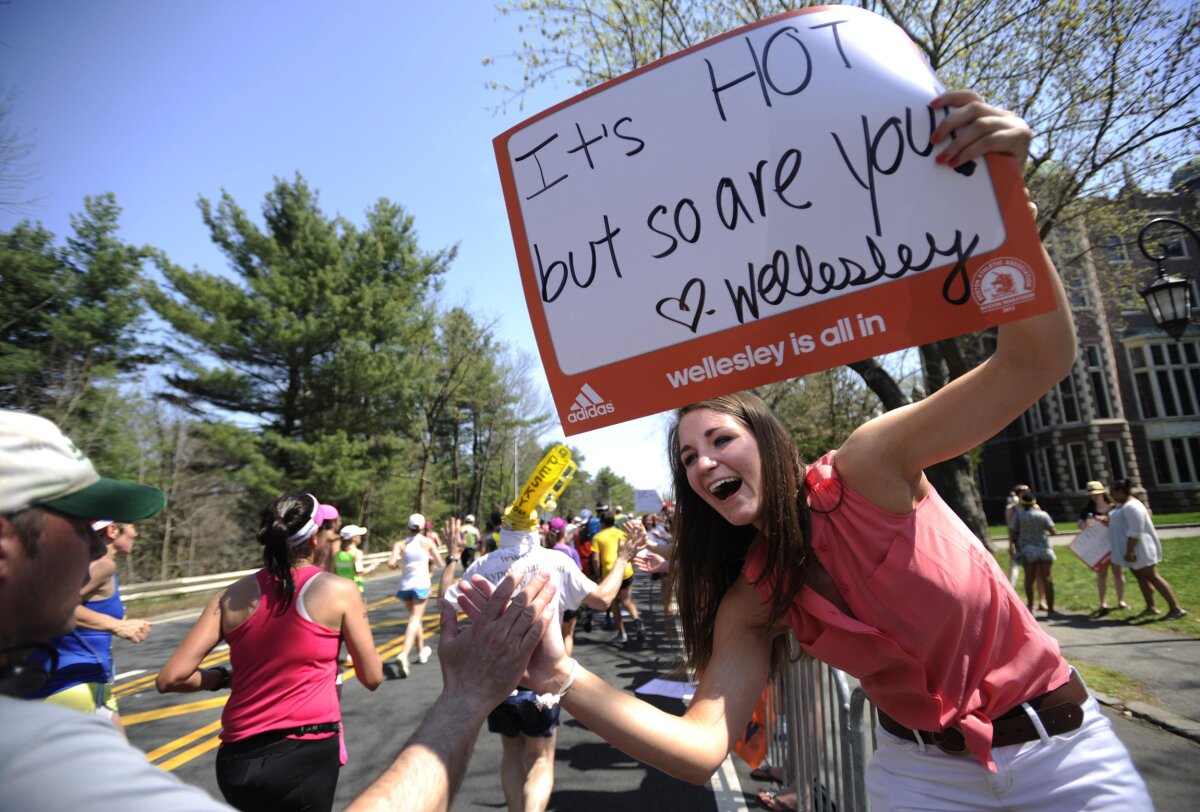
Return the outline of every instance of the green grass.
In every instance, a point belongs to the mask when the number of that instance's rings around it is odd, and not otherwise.
[[[1181,524],[1200,524],[1200,512],[1184,512],[1186,513],[1158,514],[1153,516],[1153,521],[1156,526],[1176,525]],[[1008,531],[1004,524],[988,525],[989,537],[998,538],[1007,538]],[[1060,532],[1073,532],[1076,526],[1073,520],[1065,520],[1057,519]]]
[[[1200,523],[1200,512],[1187,512],[1181,513],[1154,515],[1153,520],[1156,525],[1181,524],[1193,524]]]
[[[1087,686],[1092,690],[1108,694],[1123,703],[1134,701],[1147,702],[1153,700],[1153,696],[1137,681],[1118,671],[1076,659],[1068,658],[1069,663],[1079,672]]]
[[[1138,625],[1149,624],[1156,630],[1172,631],[1200,638],[1200,536],[1162,540],[1164,562],[1159,565],[1159,571],[1171,585],[1180,603],[1190,614],[1184,618],[1169,621],[1161,619],[1166,610],[1166,603],[1158,595],[1156,603],[1161,613],[1157,619],[1134,617],[1146,606],[1133,574],[1126,571],[1125,599],[1132,609],[1126,610],[1117,609],[1111,574],[1108,586],[1109,607],[1113,607],[1107,618]],[[1095,573],[1066,547],[1055,547],[1058,558],[1053,569],[1056,608],[1060,611],[1089,614],[1099,607]],[[1003,568],[1007,571],[1008,559],[1007,551],[996,554]],[[1018,593],[1024,597],[1024,586],[1022,580],[1018,585]]]

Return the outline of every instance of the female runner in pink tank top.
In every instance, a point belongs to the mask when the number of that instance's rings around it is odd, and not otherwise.
[[[701,680],[687,712],[680,718],[611,687],[566,656],[554,624],[541,641],[524,684],[562,697],[562,706],[578,720],[635,758],[685,780],[707,782],[746,727],[767,679],[786,662],[786,633],[814,656],[857,677],[879,712],[878,748],[872,756],[866,782],[873,810],[1148,810],[1151,804],[1144,784],[1098,706],[1028,611],[991,555],[931,487],[923,469],[973,450],[1010,423],[1071,372],[1077,357],[1072,317],[1057,273],[1050,275],[1058,310],[1002,324],[994,356],[925,399],[883,414],[856,429],[839,450],[806,467],[787,429],[761,400],[745,393],[719,397],[679,410],[668,444],[673,473],[676,536],[669,581],[679,607],[688,666]],[[1025,122],[966,91],[949,91],[929,105],[950,110],[930,136],[930,159],[948,171],[989,151],[1023,162],[1032,136]],[[475,614],[487,588],[464,589],[460,605]]]
[[[232,689],[222,716],[221,744],[216,765],[218,784],[227,802],[239,810],[288,810],[320,812],[331,810],[338,777],[340,709],[335,688],[340,643],[345,642],[354,662],[357,679],[371,691],[382,683],[383,670],[359,591],[352,581],[329,574],[313,563],[318,552],[318,500],[310,494],[289,493],[272,500],[261,512],[257,539],[264,549],[264,568],[232,584],[212,598],[198,621],[161,671],[156,684],[160,692]],[[228,641],[232,670],[223,666],[200,668],[200,664],[222,640]]]

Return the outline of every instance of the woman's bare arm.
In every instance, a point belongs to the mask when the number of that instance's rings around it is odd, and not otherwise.
[[[195,624],[162,668],[156,680],[156,687],[159,692],[192,692],[202,690],[213,690],[223,677],[218,669],[200,669],[200,664],[221,639],[221,603],[227,591],[223,589],[211,598]]]
[[[1053,272],[1050,282],[1057,310],[1000,326],[996,352],[985,362],[919,402],[889,412],[864,424],[849,437],[837,457],[840,476],[878,506],[899,513],[908,512],[924,488],[923,469],[971,450],[996,434],[1069,374],[1077,353],[1073,322],[1059,276]],[[957,107],[936,131],[944,136],[955,127],[959,136],[951,144],[960,160],[986,152],[1001,152],[1024,158],[1031,134],[1022,119],[984,104],[970,91],[950,91],[940,101]]]

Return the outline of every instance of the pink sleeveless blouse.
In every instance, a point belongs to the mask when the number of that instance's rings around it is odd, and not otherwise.
[[[951,725],[962,729],[968,750],[992,772],[991,721],[1022,702],[1064,684],[1071,674],[1055,640],[1040,629],[989,552],[932,488],[911,513],[897,515],[879,508],[840,480],[834,464],[835,452],[830,452],[808,469],[813,550],[855,617],[849,617],[812,589],[803,587],[784,619],[803,648],[814,657],[859,679],[865,692],[879,708],[909,728],[938,731]],[[774,595],[774,577],[763,572],[766,556],[765,540],[760,537],[751,547],[742,573],[765,603]]]

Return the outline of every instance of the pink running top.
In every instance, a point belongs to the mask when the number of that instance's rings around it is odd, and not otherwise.
[[[1055,641],[1039,628],[992,557],[932,488],[910,514],[896,515],[880,508],[839,480],[832,451],[808,469],[806,477],[810,490],[812,548],[855,617],[849,617],[812,589],[803,587],[784,619],[804,649],[818,659],[859,679],[865,692],[878,707],[908,728],[936,731],[952,725],[961,729],[970,753],[994,772],[991,750],[992,719],[1066,682],[1071,673]],[[765,603],[773,594],[773,577],[758,580],[765,562],[766,546],[761,538],[751,546],[743,572]]]
[[[303,587],[323,571],[314,565],[292,571],[296,586],[295,599],[290,607],[280,613],[275,612],[280,605],[273,578],[264,570],[255,573],[261,596],[255,612],[227,635],[234,678],[231,694],[222,714],[222,742],[236,742],[268,731],[289,729],[304,725],[341,721],[335,685],[340,632],[328,629],[301,615]],[[319,738],[328,734],[297,738]]]

